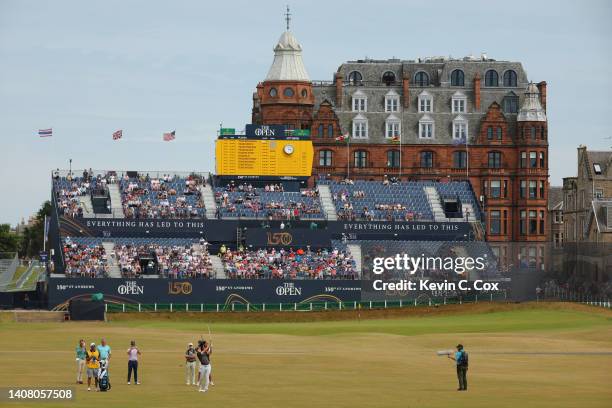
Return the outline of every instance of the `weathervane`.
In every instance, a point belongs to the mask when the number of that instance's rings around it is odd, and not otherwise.
[[[285,17],[286,23],[286,28],[288,32],[290,28],[291,15],[289,6],[287,4],[286,9]]]

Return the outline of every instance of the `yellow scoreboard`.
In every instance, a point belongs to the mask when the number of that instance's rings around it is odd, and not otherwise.
[[[310,177],[312,172],[313,148],[312,140],[271,139],[236,138],[219,138],[216,142],[216,175],[254,176],[281,176]]]

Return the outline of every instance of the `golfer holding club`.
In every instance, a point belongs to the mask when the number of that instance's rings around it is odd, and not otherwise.
[[[450,354],[448,354],[448,358],[453,360],[456,362],[456,366],[457,374],[459,385],[458,391],[467,391],[467,381],[468,359],[468,354],[464,349],[462,344],[456,345],[457,351],[454,356],[454,357]]]
[[[201,339],[198,343],[197,356],[200,363],[198,385],[198,392],[207,392],[210,380],[210,375],[211,371],[210,360],[211,349],[207,341]],[[202,382],[205,384],[202,386]]]

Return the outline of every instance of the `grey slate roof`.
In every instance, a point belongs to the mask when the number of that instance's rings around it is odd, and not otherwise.
[[[559,210],[563,210],[563,187],[559,186],[550,186],[548,193],[548,203],[547,205],[549,211],[554,209]]]

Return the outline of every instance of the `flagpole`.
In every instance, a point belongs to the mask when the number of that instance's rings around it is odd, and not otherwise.
[[[346,137],[348,137],[347,144],[347,180],[351,179],[350,178],[350,134]]]
[[[468,183],[469,181],[469,137],[466,133],[466,176]]]

